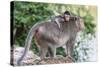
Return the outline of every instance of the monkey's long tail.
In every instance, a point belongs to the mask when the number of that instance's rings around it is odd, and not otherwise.
[[[25,56],[31,45],[31,43],[32,39],[35,34],[35,30],[37,29],[39,25],[34,25],[29,32],[25,42],[25,47],[24,52],[20,58],[18,59],[17,64],[18,65],[22,64],[21,63],[21,62]]]

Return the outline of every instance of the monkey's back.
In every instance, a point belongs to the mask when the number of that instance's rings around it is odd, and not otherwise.
[[[38,34],[36,37],[40,39],[41,39],[41,40],[46,42],[47,40],[47,43],[52,44],[56,46],[57,44],[57,47],[61,46],[65,44],[69,38],[69,36],[67,36],[67,31],[62,32],[59,28],[57,24],[53,22],[48,22],[44,24],[43,24],[38,28],[38,32],[35,34]],[[65,33],[66,33],[66,34],[65,35]]]

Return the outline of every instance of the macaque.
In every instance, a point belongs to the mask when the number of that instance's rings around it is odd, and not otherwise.
[[[20,63],[23,59],[30,47],[33,36],[35,39],[36,44],[39,49],[40,53],[40,58],[43,59],[45,58],[47,53],[49,54],[49,57],[54,57],[52,58],[56,57],[56,48],[61,47],[64,45],[66,45],[66,47],[67,51],[65,51],[68,57],[72,57],[72,53],[75,41],[76,36],[79,31],[83,29],[84,29],[84,23],[82,19],[83,18],[79,18],[81,17],[71,15],[69,11],[65,11],[63,15],[58,16],[54,17],[54,19],[50,21],[45,22],[37,23],[34,25],[33,26],[30,30],[26,39],[25,44],[25,49],[23,54],[19,60],[18,59],[18,64],[20,64]]]

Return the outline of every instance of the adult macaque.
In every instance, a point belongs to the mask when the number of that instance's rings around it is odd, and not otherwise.
[[[19,60],[18,59],[18,64],[20,64],[20,63],[26,54],[30,47],[33,36],[34,36],[36,43],[36,44],[38,47],[40,51],[40,58],[43,59],[46,57],[47,51],[50,57],[56,57],[56,48],[60,47],[64,45],[66,45],[66,49],[67,49],[66,53],[68,57],[72,57],[73,46],[74,46],[76,36],[78,32],[79,31],[83,29],[84,28],[84,24],[82,20],[83,19],[77,16],[72,16],[69,11],[65,11],[67,12],[64,12],[64,14],[60,16],[56,16],[53,20],[45,22],[35,24],[31,29],[29,32],[25,42],[25,49],[23,54]]]

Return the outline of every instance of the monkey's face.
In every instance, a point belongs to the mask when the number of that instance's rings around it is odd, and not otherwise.
[[[64,17],[63,17],[65,22],[68,22],[70,19],[70,15],[66,15],[65,13]]]
[[[78,16],[76,16],[70,15],[72,14],[68,11],[65,11],[63,15],[61,16],[56,17],[55,21],[58,22],[68,22],[66,23],[70,22],[68,23],[73,22],[76,27],[77,31],[77,32],[84,29],[85,28],[84,23],[82,18]]]
[[[69,21],[70,17],[71,16],[69,11],[65,11],[64,14],[64,21],[67,22]]]
[[[86,29],[85,28],[83,19],[79,17],[76,17],[75,19],[75,23],[77,30],[78,31]]]

